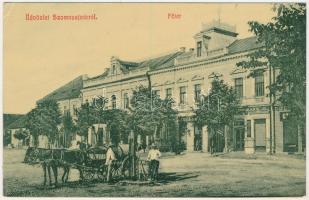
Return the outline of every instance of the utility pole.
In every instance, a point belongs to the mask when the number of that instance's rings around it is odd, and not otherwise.
[[[131,130],[129,140],[129,147],[130,165],[129,175],[131,178],[135,178],[136,176],[136,146],[135,134],[133,130]]]

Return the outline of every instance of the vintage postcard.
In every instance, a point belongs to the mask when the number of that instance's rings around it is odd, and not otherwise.
[[[3,196],[8,197],[212,197],[268,197],[285,197],[305,199],[306,191],[306,3],[103,3],[38,3],[5,2],[3,6],[3,135]]]

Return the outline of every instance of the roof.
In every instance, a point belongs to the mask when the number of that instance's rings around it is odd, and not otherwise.
[[[47,100],[55,100],[57,101],[67,99],[78,98],[80,94],[80,92],[83,87],[83,75],[81,75],[63,86],[59,88],[42,98],[43,99],[38,100],[38,103]]]
[[[188,54],[193,54],[193,52],[191,51],[184,52],[182,51],[174,51],[174,52],[166,54],[162,56],[145,60],[140,62],[134,62],[117,59],[118,61],[121,65],[121,69],[125,72],[133,69],[149,67],[150,71],[153,71],[161,69],[173,67],[174,65],[174,59],[179,56],[184,56],[185,57],[190,55]],[[242,39],[240,39],[236,40],[226,48],[228,48],[228,54],[232,54],[239,53],[259,48],[263,46],[263,44],[261,43],[257,43],[257,38],[258,37],[255,36]],[[90,79],[102,78],[108,76],[109,72],[109,68],[107,68],[107,70],[102,74],[98,76],[93,77]]]
[[[178,51],[176,52],[170,53],[166,55],[165,55],[155,58],[147,60],[141,62],[138,67],[141,68],[149,66],[150,70],[154,70],[171,67],[174,66],[174,59],[178,56],[182,54],[184,52]]]
[[[257,37],[255,36],[251,37],[245,38],[244,39],[240,39],[235,41],[231,44],[228,47],[228,53],[231,54],[243,52],[259,48],[263,46],[263,43],[257,43]]]
[[[25,128],[25,124],[27,117],[26,115],[22,115],[24,116],[20,117],[15,121],[8,126],[7,129],[14,129]]]
[[[174,65],[174,58],[183,53],[183,52],[178,51],[174,51],[174,52],[163,55],[158,57],[145,60],[144,60],[140,62],[134,62],[119,60],[118,58],[118,60],[121,65],[126,67],[126,69],[139,68],[149,67],[150,70],[153,70],[161,68],[169,67]]]
[[[8,126],[13,123],[17,120],[23,116],[25,115],[21,114],[3,114],[3,128],[6,129],[7,129]]]
[[[154,58],[144,60],[140,62],[125,61],[123,60],[117,59],[120,64],[123,71],[128,71],[133,69],[149,67],[150,70],[154,70],[171,67],[174,66],[174,59],[181,54],[183,54],[183,52],[179,51],[175,51],[171,53],[170,53]],[[103,78],[107,76],[108,76],[109,72],[110,69],[108,67],[107,69],[104,73],[94,77],[90,78],[91,79]]]
[[[128,70],[128,69],[137,67],[139,64],[140,63],[127,61],[119,60],[118,58],[119,63]]]
[[[90,78],[90,79],[94,79],[101,78],[108,76],[110,69],[111,68],[107,68],[104,72],[104,73],[101,74]]]

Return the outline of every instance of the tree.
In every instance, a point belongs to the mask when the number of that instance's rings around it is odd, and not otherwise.
[[[27,138],[28,136],[29,138],[29,133],[25,130],[19,129],[19,131],[18,129],[14,135],[15,138],[19,140],[23,140]]]
[[[75,125],[74,124],[71,116],[69,112],[67,113],[62,117],[63,131],[63,145],[66,147],[68,147],[68,143],[67,142],[69,137],[76,129]]]
[[[158,137],[159,129],[165,124],[169,124],[170,120],[176,121],[177,112],[173,109],[171,105],[172,105],[173,101],[172,99],[162,99],[157,95],[156,95],[148,88],[143,86],[139,86],[136,90],[133,91],[133,95],[131,101],[131,109],[130,126],[132,130],[139,134],[146,135],[153,135],[156,140]]]
[[[47,136],[49,140],[49,144],[53,144],[56,138],[57,138],[58,130],[58,126],[61,122],[61,114],[57,102],[53,100],[46,100],[41,102],[37,103],[36,107],[29,112],[26,116],[26,120],[25,124],[26,128],[30,131],[30,133],[33,137],[35,146],[39,145],[38,144],[38,136],[41,135],[45,135]]]
[[[101,122],[106,124],[107,125],[107,129],[110,133],[110,138],[113,143],[117,145],[120,141],[126,141],[128,137],[130,131],[128,125],[129,115],[126,111],[118,109],[108,109],[103,111],[100,116],[101,120]]]
[[[213,144],[213,137],[218,137],[218,131],[227,126],[231,125],[233,121],[235,115],[239,113],[239,103],[237,99],[236,94],[233,88],[224,83],[223,81],[216,78],[212,82],[212,86],[210,91],[207,96],[202,96],[201,102],[198,105],[198,109],[195,110],[195,120],[197,125],[201,127],[207,125],[209,132],[210,136],[211,144]],[[225,135],[225,139],[227,139],[226,130],[224,128]]]
[[[95,108],[94,104],[92,104],[90,105],[88,101],[80,106],[82,107],[76,110],[77,114],[76,127],[77,132],[80,136],[84,136],[88,141],[88,131],[89,127],[90,127],[98,121],[98,117],[97,116],[98,114],[96,109]]]
[[[7,129],[4,131],[3,138],[3,142],[4,146],[5,146],[11,143],[11,130]]]
[[[289,110],[289,117],[295,119],[300,124],[304,126],[306,114],[305,106],[306,106],[306,56],[306,5],[298,3],[299,4],[292,3],[288,4],[275,4],[273,9],[277,14],[270,23],[264,24],[253,21],[249,22],[250,29],[257,37],[257,41],[263,44],[263,47],[248,55],[248,60],[240,62],[236,65],[245,68],[253,69],[267,66],[270,70],[271,75],[273,80],[270,85],[270,95],[273,100],[273,104],[277,104],[279,102]],[[276,72],[276,79],[274,77]]]

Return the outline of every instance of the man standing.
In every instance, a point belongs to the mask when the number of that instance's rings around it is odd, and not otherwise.
[[[151,148],[148,154],[148,159],[150,162],[149,167],[150,171],[149,169],[150,176],[152,181],[158,179],[159,160],[161,153],[160,152],[155,144],[152,144]]]
[[[114,160],[116,160],[115,154],[113,150],[113,146],[114,145],[110,144],[106,153],[106,160],[105,165],[107,165],[107,182],[109,182],[110,183],[112,178],[112,174],[111,172],[112,168],[112,164]]]

